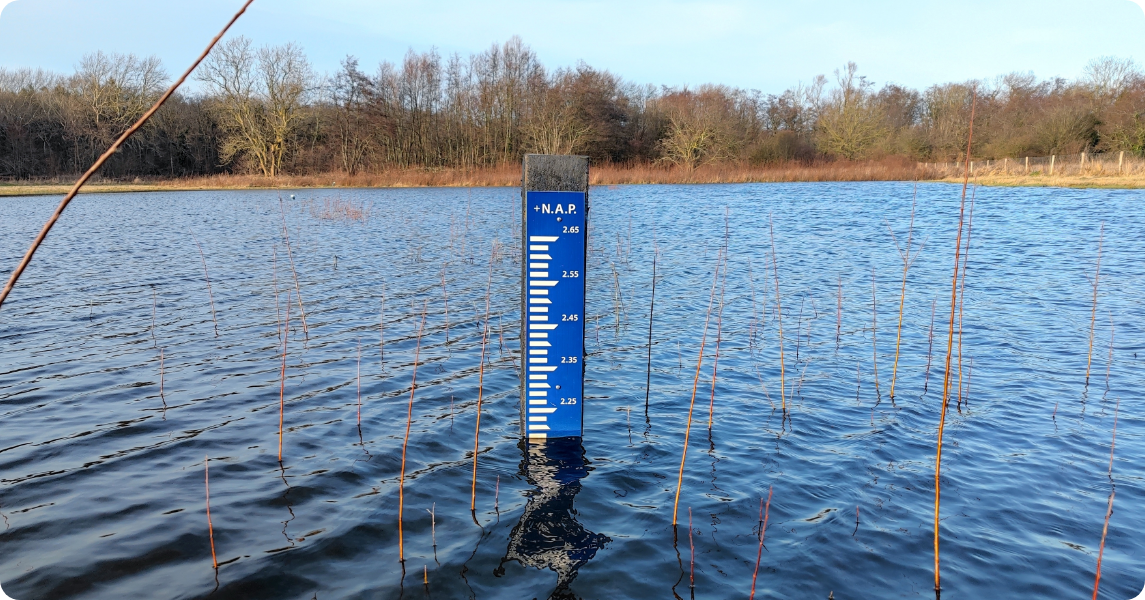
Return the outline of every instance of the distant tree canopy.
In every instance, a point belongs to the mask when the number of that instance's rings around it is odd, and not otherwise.
[[[851,62],[836,71],[833,85],[821,75],[776,95],[718,85],[658,88],[632,83],[584,64],[549,71],[518,37],[467,57],[409,51],[399,64],[384,62],[371,75],[349,56],[335,74],[316,75],[298,44],[258,47],[241,36],[221,44],[197,72],[198,91],[176,95],[107,165],[102,174],[112,178],[190,176],[220,173],[297,174],[373,172],[393,168],[475,168],[515,163],[527,152],[588,154],[595,163],[657,163],[689,168],[720,162],[763,164],[793,161],[857,160],[898,156],[924,161],[957,160],[966,149],[972,95],[977,93],[974,154],[978,159],[1121,150],[1145,157],[1145,74],[1132,60],[1104,57],[1092,61],[1078,80],[1038,80],[1031,74],[1012,73],[993,80],[943,84],[919,91],[892,84],[876,86]],[[98,52],[83,57],[70,77],[41,70],[0,70],[0,179],[70,176],[82,171],[163,92],[170,79],[158,59]]]

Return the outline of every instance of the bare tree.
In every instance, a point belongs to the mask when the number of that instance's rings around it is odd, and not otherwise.
[[[863,158],[887,132],[883,117],[873,99],[870,89],[873,85],[864,77],[856,76],[857,66],[854,62],[848,62],[842,70],[836,70],[835,74],[839,87],[831,92],[829,100],[819,116],[818,127],[821,148],[828,153],[851,159]]]
[[[1082,84],[1089,87],[1096,100],[1103,104],[1112,104],[1134,84],[1142,79],[1142,71],[1135,61],[1130,58],[1121,58],[1110,56],[1103,56],[1091,60],[1083,70]]]
[[[342,61],[342,70],[335,75],[330,86],[331,100],[336,110],[336,134],[342,170],[352,175],[356,173],[363,167],[372,147],[368,129],[368,104],[370,95],[374,93],[374,85],[371,79],[359,70],[357,59],[351,56]]]
[[[314,75],[300,47],[292,43],[280,46],[267,46],[255,50],[250,40],[243,36],[220,44],[202,66],[198,76],[215,93],[221,124],[227,133],[219,157],[229,162],[239,158],[251,161],[264,176],[273,177],[280,173],[286,155],[290,152],[306,109],[306,101],[313,88]]]

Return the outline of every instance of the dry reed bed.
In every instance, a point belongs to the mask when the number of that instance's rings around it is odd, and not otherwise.
[[[650,184],[687,184],[850,181],[896,181],[940,178],[942,172],[902,159],[858,162],[843,161],[812,163],[793,162],[771,165],[756,165],[732,163],[703,165],[693,169],[655,164],[631,165],[604,164],[593,167],[590,177],[591,185]],[[363,174],[329,173],[268,178],[256,175],[219,175],[183,178],[122,181],[100,179],[87,185],[83,193],[99,193],[143,191],[183,191],[229,189],[367,188],[436,187],[514,187],[520,185],[521,171],[517,164],[473,169],[392,169],[376,173]],[[70,186],[62,180],[30,180],[0,183],[0,196],[35,195],[63,193]]]

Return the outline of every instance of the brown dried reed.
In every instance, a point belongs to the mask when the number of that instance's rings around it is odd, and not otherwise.
[[[1101,569],[1104,547],[1107,535],[1109,522],[1111,516],[1115,493],[1115,489],[1111,489],[1108,501],[1107,512],[1106,512],[1096,569],[1095,582],[1092,599],[1097,599],[1101,574]],[[1112,435],[1109,468],[1108,475],[1112,485],[1112,469],[1116,436],[1117,421],[1119,406],[1119,398],[1115,407],[1114,421]]]
[[[717,259],[717,263],[713,278],[706,318],[699,352],[688,414],[685,436],[678,476],[677,488],[675,496],[672,523],[675,529],[677,525],[678,504],[682,485],[682,479],[690,437],[695,400],[701,371],[708,328],[713,304],[716,285],[719,280],[719,273],[722,263],[722,248],[720,255]]]
[[[213,525],[210,512],[209,481],[209,456],[205,456],[204,464],[205,478],[206,502],[206,509],[208,524],[210,545],[213,567],[217,571],[218,565],[213,537]]]
[[[491,257],[488,271],[486,301],[486,311],[484,323],[479,370],[479,386],[476,413],[475,438],[473,456],[473,470],[471,486],[471,513],[475,515],[475,497],[479,449],[479,440],[483,393],[483,377],[489,326],[491,279],[493,261]]]
[[[205,261],[205,255],[199,242],[192,229],[191,234],[197,246],[200,253],[205,275],[206,283],[208,291],[210,305],[216,338],[219,337],[217,320],[213,300],[213,294],[209,278],[209,274],[207,269],[207,265]]]
[[[753,573],[752,584],[749,600],[753,600],[754,596],[759,565],[760,564],[767,525],[769,513],[770,502],[772,498],[773,486],[769,486],[769,493],[765,506],[762,497],[760,502],[761,506],[760,528],[759,537],[759,546],[757,552],[757,559]]]
[[[399,549],[399,561],[404,564],[404,525],[403,521],[404,509],[404,484],[407,449],[412,421],[412,411],[414,396],[416,389],[416,376],[420,350],[420,346],[426,318],[427,302],[423,307],[422,317],[417,336],[409,402],[408,401],[407,423],[402,448],[401,467],[399,479],[399,513],[398,517]]]
[[[775,279],[778,329],[779,333],[780,366],[781,378],[781,402],[782,412],[785,418],[787,413],[785,390],[785,371],[784,348],[784,339],[782,321],[781,297],[778,272],[773,220],[770,214],[769,219],[770,234],[773,250],[772,254],[773,258],[773,270]]]
[[[295,287],[295,293],[300,309],[300,316],[305,338],[308,342],[308,325],[306,319],[305,312],[301,296],[299,282],[292,254],[288,229],[285,216],[284,202],[280,195],[279,199],[285,245],[292,271]]]
[[[967,226],[967,239],[963,259],[961,279],[959,285],[958,331],[957,335],[958,343],[958,391],[957,406],[960,410],[963,403],[962,392],[962,354],[963,320],[964,292],[966,276],[966,271],[972,233],[972,227],[976,196],[976,189],[972,192],[969,216]]]
[[[1098,288],[1100,273],[1100,263],[1103,238],[1104,222],[1102,220],[1099,231],[1099,239],[1095,275],[1092,281],[1093,287],[1093,294],[1091,318],[1091,326],[1089,338],[1089,349],[1087,357],[1086,384],[1087,386],[1089,381],[1092,358],[1092,352],[1094,340]]]
[[[934,574],[936,595],[941,591],[940,579],[939,529],[940,525],[940,482],[942,445],[945,421],[950,393],[951,366],[953,349],[955,314],[958,298],[958,279],[960,262],[961,242],[964,220],[967,187],[969,182],[969,165],[972,143],[974,118],[976,109],[976,93],[973,94],[967,149],[965,157],[966,164],[965,175],[962,188],[953,275],[952,276],[952,295],[948,335],[948,343],[944,377],[943,393],[936,447],[934,533]]]
[[[895,396],[895,387],[897,379],[897,365],[900,357],[902,325],[905,307],[905,294],[909,269],[922,250],[922,244],[912,258],[913,221],[914,223],[917,194],[917,183],[915,189],[915,200],[912,200],[912,209],[905,250],[899,246],[893,230],[887,222],[887,227],[896,246],[898,252],[904,264],[900,297],[900,308],[896,336],[896,344],[895,357],[892,370],[892,379],[890,389],[890,396],[893,403]]]
[[[286,321],[285,319],[282,335],[283,347],[280,380],[280,413],[278,439],[278,462],[282,462],[283,431],[284,419],[284,398],[285,376],[287,353],[287,345],[289,334],[290,296],[290,292],[288,289],[288,297],[286,309]]]

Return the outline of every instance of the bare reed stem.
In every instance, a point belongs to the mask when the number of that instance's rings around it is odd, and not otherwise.
[[[712,427],[714,415],[714,397],[715,393],[718,363],[722,338],[722,315],[725,304],[724,301],[724,293],[726,286],[727,263],[726,244],[725,249],[724,262],[725,260],[724,273],[721,282],[721,301],[719,308],[717,319],[717,332],[716,347],[714,355],[709,410],[709,418],[707,426],[709,432]]]
[[[969,180],[969,166],[976,102],[976,91],[973,97],[967,148],[965,159],[966,165],[960,205],[960,216],[957,230],[954,269],[952,277],[952,295],[948,334],[948,343],[944,377],[943,394],[937,438],[936,449],[934,529],[934,572],[936,593],[940,592],[940,565],[939,542],[940,512],[940,481],[942,444],[946,414],[950,394],[951,364],[953,352],[955,313],[958,297],[958,279],[960,262],[961,240],[964,221],[966,193]]]
[[[378,311],[378,359],[379,365],[382,371],[386,371],[386,283],[381,283],[381,307]]]
[[[155,286],[151,285],[151,347],[154,348],[158,346],[158,343],[155,338],[155,314],[159,304],[159,298],[155,291]]]
[[[779,282],[773,220],[769,214],[769,223],[771,234],[771,240],[773,248],[773,269],[775,278],[776,290],[777,318],[778,322],[779,334],[780,363],[781,373],[781,403],[783,415],[786,416],[787,412],[785,390],[785,371],[784,348],[784,339],[782,321],[781,296]]]
[[[272,276],[274,292],[276,304],[276,316],[278,328],[278,332],[281,339],[282,331],[281,321],[282,319],[282,313],[279,298],[280,293],[277,282],[277,254],[276,243],[272,248]]]
[[[306,319],[305,312],[301,296],[299,282],[291,249],[288,229],[285,217],[285,212],[283,200],[280,195],[280,208],[285,244],[292,271],[295,287],[295,293],[300,309],[300,316],[303,328],[305,338],[308,342],[308,325]]]
[[[874,383],[877,396],[881,399],[877,365],[877,305],[875,275],[875,270],[872,266],[872,339],[873,361]]]
[[[402,449],[401,467],[399,481],[399,517],[398,522],[399,544],[399,561],[404,564],[404,526],[403,522],[404,508],[404,487],[406,456],[412,420],[412,411],[414,395],[416,388],[416,375],[420,351],[420,345],[426,317],[427,302],[423,307],[422,317],[418,332],[413,369],[410,398],[408,403],[407,424]]]
[[[658,249],[654,248],[654,252],[652,270],[652,277],[651,298],[649,316],[649,322],[647,352],[646,379],[646,392],[645,411],[647,416],[649,404],[650,392],[650,379],[653,324],[655,295],[656,285],[656,276],[658,257]]]
[[[161,346],[160,351],[160,391],[161,399],[164,405],[164,409],[166,407],[164,388],[164,350]]]
[[[1113,464],[1115,443],[1119,409],[1119,398],[1118,398],[1115,405],[1115,413],[1112,433],[1110,458],[1108,472],[1109,479],[1112,479],[1112,468]]]
[[[751,593],[748,600],[753,600],[754,596],[759,565],[760,563],[769,513],[769,509],[773,491],[773,487],[769,485],[769,494],[765,505],[761,497],[761,511],[760,524],[759,545],[757,553],[757,559],[753,573]]]
[[[897,327],[895,357],[892,370],[892,378],[890,390],[890,396],[893,403],[895,396],[895,387],[897,379],[897,365],[900,357],[902,324],[905,306],[905,294],[909,269],[914,259],[911,257],[913,230],[913,224],[915,215],[916,199],[912,204],[912,210],[905,253],[900,248],[899,252],[904,264],[900,301],[900,308]],[[915,189],[915,199],[917,196],[917,183]],[[895,238],[891,230],[892,238]],[[897,248],[897,238],[895,242]]]
[[[1107,362],[1106,385],[1106,390],[1109,390],[1109,384],[1110,372],[1113,359],[1114,335],[1114,323],[1111,312],[1109,315],[1110,320],[1111,332],[1109,350],[1109,357]]]
[[[209,534],[213,568],[217,570],[218,565],[213,537],[213,525],[210,512],[209,491],[209,456],[205,456],[204,466],[205,474],[206,506]]]
[[[283,429],[284,421],[284,400],[285,374],[287,354],[287,343],[289,334],[290,294],[288,289],[288,297],[286,309],[286,319],[284,324],[282,340],[283,339],[282,361],[280,379],[280,413],[278,439],[278,462],[282,462]]]
[[[205,275],[206,282],[208,290],[210,304],[216,337],[219,337],[217,320],[213,300],[213,294],[209,278],[209,274],[207,270],[207,265],[205,261],[205,255],[197,238],[192,229],[191,234],[197,246],[200,253]]]
[[[841,276],[839,276],[838,281],[837,311],[837,324],[836,349],[838,350],[841,338],[841,318],[843,299]]]
[[[141,128],[178,89],[205,58],[230,28],[245,12],[253,0],[247,0],[240,9],[211,41],[206,48],[196,60],[148,110],[130,127],[119,136],[112,144],[80,178],[63,199],[53,214],[45,224],[18,265],[13,271],[0,294],[0,306],[1,306],[26,268],[30,263],[36,251],[69,204],[83,186],[102,166],[110,157],[116,153],[129,137]]]
[[[493,265],[493,260],[491,256],[488,273],[486,300],[486,313],[484,322],[479,372],[479,383],[475,432],[475,437],[473,457],[473,472],[471,486],[471,513],[475,513],[475,497],[479,448],[479,440],[483,393],[483,376],[488,335],[490,307],[491,283],[491,276]]]
[[[1101,575],[1101,567],[1105,542],[1108,530],[1108,526],[1111,515],[1115,492],[1115,489],[1111,489],[1103,529],[1096,569],[1095,584],[1093,594],[1093,600],[1097,599],[1098,592]],[[1115,407],[1115,413],[1111,443],[1110,461],[1108,475],[1112,484],[1112,470],[1118,413],[1119,407],[1119,398]]]
[[[688,510],[689,516],[689,520],[688,524],[689,532],[690,558],[690,588],[695,588],[694,579],[694,573],[695,553],[693,537],[692,516],[692,510],[690,506]]]
[[[1093,281],[1093,295],[1091,319],[1091,326],[1089,338],[1089,349],[1087,358],[1086,383],[1088,385],[1090,374],[1090,370],[1092,359],[1092,351],[1094,340],[1098,286],[1100,273],[1100,262],[1103,239],[1104,221],[1102,221],[1099,231],[1099,241],[1095,274]]]
[[[448,297],[446,285],[446,265],[443,265],[442,274],[442,284],[444,308],[445,328],[445,333],[446,343],[449,344],[449,328],[448,305]]]
[[[1100,544],[1096,570],[1095,582],[1092,600],[1097,600],[1100,580],[1101,576],[1101,567],[1103,556],[1105,542],[1107,535],[1109,522],[1113,509],[1115,490],[1111,490],[1108,501],[1108,505],[1104,523],[1102,536]]]
[[[958,332],[957,336],[958,342],[958,348],[957,352],[958,360],[958,386],[959,394],[957,400],[957,406],[961,407],[963,402],[962,395],[962,353],[963,319],[964,291],[968,258],[972,233],[972,227],[976,196],[976,189],[972,194],[968,221],[967,226],[967,237],[964,256],[963,257],[961,279],[959,285]]]
[[[933,345],[933,339],[936,304],[936,299],[932,301],[932,318],[928,335],[928,353],[927,364],[924,383],[924,393],[928,390],[929,373],[931,364]]]
[[[678,475],[677,490],[675,496],[673,514],[673,527],[677,525],[678,504],[682,485],[682,478],[689,442],[695,401],[701,370],[709,322],[714,299],[714,295],[719,276],[720,267],[722,263],[722,256],[717,259],[717,264],[714,275],[701,343],[691,397],[680,466]]]
[[[357,424],[360,429],[361,424],[361,347],[361,341],[359,337],[357,348]]]

